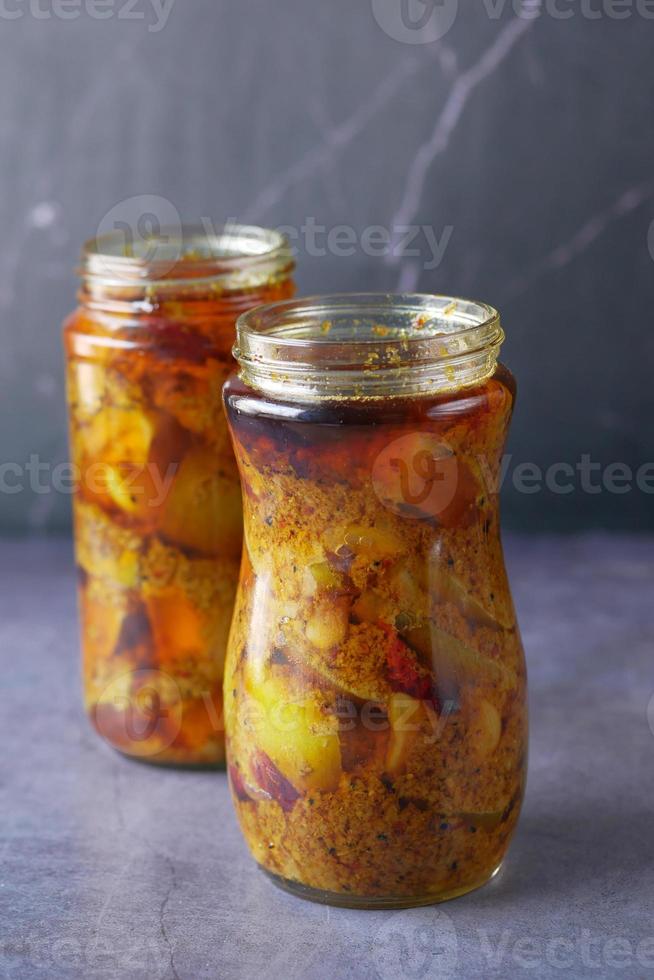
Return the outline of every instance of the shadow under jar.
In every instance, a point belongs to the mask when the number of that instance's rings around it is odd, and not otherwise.
[[[262,229],[232,226],[212,235],[190,229],[163,233],[126,252],[122,232],[91,242],[83,252],[81,303],[65,324],[72,459],[77,473],[74,513],[77,563],[79,568],[85,707],[96,729],[112,746],[127,755],[153,763],[189,766],[224,765],[222,686],[225,648],[238,577],[242,540],[241,493],[221,399],[222,385],[234,365],[231,354],[237,317],[252,306],[293,296],[292,260],[284,237]]]
[[[512,375],[496,362],[503,337],[497,312],[480,303],[424,295],[351,295],[277,303],[240,318],[235,352],[241,371],[227,382],[224,395],[243,488],[245,547],[226,664],[225,707],[229,777],[240,824],[255,859],[277,884],[302,897],[337,905],[372,908],[420,906],[455,897],[485,884],[500,867],[517,821],[525,784],[527,739],[525,663],[500,544],[496,479],[516,395]]]

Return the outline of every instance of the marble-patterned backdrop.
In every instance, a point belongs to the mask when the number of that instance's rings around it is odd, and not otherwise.
[[[501,309],[508,337],[504,358],[518,376],[520,393],[505,476],[505,522],[533,530],[601,526],[638,529],[654,521],[654,386],[654,167],[654,3],[647,0],[315,0],[3,0],[0,11],[0,401],[0,529],[19,532],[67,528],[70,499],[50,488],[49,467],[67,458],[60,323],[74,303],[78,249],[112,209],[139,194],[163,196],[186,221],[236,219],[293,229],[298,249],[300,290],[419,289],[482,298]],[[415,229],[409,251],[401,249],[404,225]]]

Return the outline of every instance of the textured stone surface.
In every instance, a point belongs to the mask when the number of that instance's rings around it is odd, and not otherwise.
[[[654,975],[654,836],[652,829],[654,742],[646,711],[654,688],[652,593],[654,585],[653,539],[589,537],[510,540],[507,552],[530,665],[532,724],[530,781],[519,832],[501,875],[483,890],[441,907],[398,913],[362,913],[312,906],[278,892],[253,866],[237,830],[223,775],[162,772],[121,759],[91,733],[80,710],[75,602],[70,548],[60,542],[1,543],[0,624],[2,755],[0,759],[0,976],[12,978],[112,978],[200,980],[204,978],[339,978],[503,977],[642,977]]]

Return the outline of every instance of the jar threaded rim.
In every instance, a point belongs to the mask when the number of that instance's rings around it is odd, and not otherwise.
[[[295,268],[295,262],[288,239],[281,232],[253,226],[228,223],[211,229],[187,225],[158,229],[155,234],[132,241],[131,231],[120,230],[88,240],[83,247],[79,272],[82,282],[82,298],[91,303],[150,302],[154,299],[171,298],[182,292],[188,298],[253,291],[289,277]]]
[[[274,397],[304,400],[344,398],[407,397],[450,391],[480,382],[494,373],[504,335],[497,311],[484,303],[439,295],[362,293],[311,297],[260,306],[242,315],[237,322],[237,340],[234,350],[243,382]]]

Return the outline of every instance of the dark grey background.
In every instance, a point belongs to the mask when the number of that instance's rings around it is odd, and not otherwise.
[[[566,20],[554,15],[551,2],[539,18],[527,23],[507,1],[502,17],[488,16],[497,3],[462,0],[452,28],[437,43],[407,44],[387,35],[373,15],[372,0],[238,0],[175,0],[163,29],[150,0],[138,0],[127,20],[124,0],[116,0],[109,20],[94,20],[87,0],[80,11],[34,0],[4,0],[0,22],[0,228],[0,456],[22,467],[34,453],[45,464],[67,458],[59,323],[74,305],[75,267],[81,241],[93,235],[107,212],[133,195],[162,195],[188,220],[238,218],[269,225],[351,225],[358,236],[370,225],[418,224],[452,232],[440,266],[426,271],[427,252],[418,258],[376,257],[367,254],[311,256],[300,248],[298,278],[301,291],[416,288],[484,299],[501,309],[508,336],[504,358],[518,376],[520,391],[505,498],[506,523],[534,530],[581,527],[654,528],[654,496],[635,488],[626,493],[519,493],[511,482],[517,463],[578,463],[584,453],[603,465],[621,461],[634,469],[654,458],[652,441],[654,338],[651,319],[654,263],[647,240],[654,213],[653,48],[653,4],[593,0],[590,8],[558,0]],[[69,499],[63,494],[26,491],[0,495],[0,531],[65,530],[69,521]],[[401,24],[389,0],[384,24]],[[456,0],[446,0],[435,18],[453,12]],[[410,0],[412,16],[424,11],[419,0]]]

